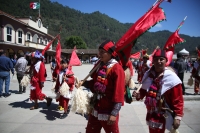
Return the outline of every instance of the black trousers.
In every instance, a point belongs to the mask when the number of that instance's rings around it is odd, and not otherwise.
[[[25,92],[26,90],[26,88],[25,87],[20,85],[21,81],[23,77],[22,77],[18,75],[17,74],[17,78],[19,85],[19,92],[23,92],[21,91]]]
[[[182,82],[182,91],[184,95],[185,93],[185,88],[183,80],[184,78],[184,73],[178,73],[178,76]]]

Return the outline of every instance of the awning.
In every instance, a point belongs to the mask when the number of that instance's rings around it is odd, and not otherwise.
[[[180,54],[185,55],[189,55],[189,52],[187,50],[183,49],[184,50],[179,51]]]

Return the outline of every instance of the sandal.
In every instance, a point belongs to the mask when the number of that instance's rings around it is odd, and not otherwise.
[[[38,109],[38,105],[35,105],[31,107],[30,110]]]
[[[67,117],[69,115],[67,113],[63,113],[60,117],[60,119],[63,119]]]

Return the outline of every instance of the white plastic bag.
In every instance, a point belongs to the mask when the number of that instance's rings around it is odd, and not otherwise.
[[[30,81],[31,80],[27,77],[29,76],[24,75],[21,81],[20,85],[26,87],[29,85]]]

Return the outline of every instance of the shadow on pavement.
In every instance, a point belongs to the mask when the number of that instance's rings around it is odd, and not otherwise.
[[[18,107],[25,108],[26,109],[31,107],[32,105],[33,107],[33,103],[31,102],[29,102],[29,98],[25,99],[27,100],[15,102],[8,104],[14,108],[20,108]]]
[[[17,90],[9,90],[9,92],[17,94],[19,91]]]
[[[191,96],[200,95],[200,94],[189,93],[185,92],[185,95]]]
[[[45,116],[47,120],[52,121],[58,118],[60,118],[60,114],[62,114],[57,111],[57,106],[59,105],[52,103],[51,103],[50,107],[46,107],[46,104],[44,108],[43,106],[43,110],[40,110],[40,112],[47,115]]]
[[[51,82],[53,81],[51,80],[45,80]]]

